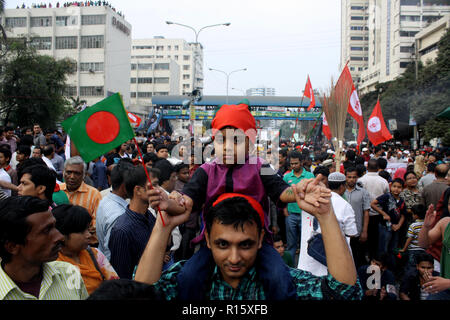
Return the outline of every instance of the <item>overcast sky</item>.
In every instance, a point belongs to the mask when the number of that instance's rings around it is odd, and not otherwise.
[[[230,22],[230,26],[207,28],[199,33],[199,42],[204,46],[204,95],[226,95],[226,75],[210,70],[208,68],[218,69],[228,73],[234,70],[245,68],[249,70],[233,73],[229,78],[229,95],[242,95],[242,92],[251,87],[264,86],[275,88],[277,96],[301,96],[308,73],[314,89],[325,89],[329,87],[332,75],[336,81],[339,75],[340,45],[340,0],[334,0],[229,0],[225,1],[213,0],[117,0],[110,1],[115,8],[125,14],[125,18],[132,26],[132,39],[151,38],[155,36],[163,36],[167,38],[182,38],[190,42],[195,41],[195,33],[190,29],[175,25],[166,25],[166,20],[192,26],[196,30],[207,25]],[[18,1],[6,0],[6,8],[13,8],[24,3],[29,6],[40,1]],[[53,6],[58,1],[52,1]]]

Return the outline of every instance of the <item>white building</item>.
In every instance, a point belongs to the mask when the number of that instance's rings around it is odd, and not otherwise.
[[[368,18],[364,14],[363,19],[355,20],[356,15],[352,13],[349,17],[343,13],[342,28],[348,30],[353,26],[361,26],[368,31],[368,39],[367,46],[363,43],[363,52],[367,51],[367,57],[363,56],[361,66],[358,65],[358,72],[360,67],[364,70],[357,74],[353,69],[354,80],[360,90],[364,93],[374,90],[377,83],[392,81],[404,72],[407,67],[414,59],[414,49],[415,35],[433,22],[450,12],[449,0],[372,0],[366,1],[342,0],[342,6],[353,6],[357,3],[368,2]],[[352,56],[357,57],[357,62],[362,60],[349,50],[349,44],[344,41],[349,37],[343,37],[341,45],[341,66],[347,57],[346,53],[350,52],[350,61],[352,61]]]
[[[450,27],[450,14],[448,14],[436,22],[434,22],[420,32],[416,34],[415,38],[416,44],[416,49],[418,53],[418,57],[424,65],[434,61],[438,54],[438,44],[440,40],[445,33]]]
[[[369,30],[368,25],[369,0],[341,0],[341,54],[340,69],[342,70],[347,62],[354,81],[357,82],[362,72],[367,69],[368,57]]]
[[[249,96],[274,96],[276,95],[275,90],[275,88],[271,88],[262,86],[260,86],[256,88],[251,88],[246,90],[246,95]]]
[[[166,39],[160,36],[149,39],[132,39],[130,91],[131,101],[131,109],[138,113],[144,113],[146,108],[151,104],[151,97],[159,95],[187,95],[193,91],[195,87],[203,88],[203,55],[201,49],[198,51],[197,62],[194,67],[196,44],[187,42],[182,39]],[[197,80],[194,84],[194,72],[197,72]]]
[[[68,77],[67,83],[69,87],[67,96],[86,100],[88,105],[92,105],[111,94],[118,92],[122,94],[125,106],[129,106],[130,98],[130,77],[131,25],[120,15],[108,6],[89,6],[85,7],[72,6],[56,8],[36,8],[6,9],[1,19],[5,26],[8,38],[26,38],[29,43],[36,48],[38,53],[51,56],[56,59],[71,58],[77,62],[77,72]]]

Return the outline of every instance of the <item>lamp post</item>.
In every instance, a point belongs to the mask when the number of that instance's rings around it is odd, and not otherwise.
[[[246,94],[247,93],[243,90],[238,88],[233,88],[232,86],[231,90],[234,90],[242,92],[242,95],[245,96]]]
[[[229,82],[229,78],[231,74],[240,71],[245,71],[248,69],[246,68],[234,70],[228,73],[227,73],[224,71],[216,69],[210,68],[208,69],[211,71],[215,71],[220,72],[226,75],[227,79],[226,88],[226,102],[228,105],[228,94]]]
[[[194,77],[192,85],[192,90],[199,89],[203,89],[201,88],[197,88],[197,80],[198,78],[197,73],[198,47],[199,43],[198,41],[198,37],[201,31],[207,28],[209,28],[219,26],[228,26],[232,23],[225,23],[209,25],[203,27],[198,30],[198,31],[192,27],[188,25],[183,24],[170,21],[166,21],[166,24],[170,25],[172,24],[177,25],[188,28],[194,31],[195,35],[195,40],[194,45],[195,43],[194,58],[194,69],[193,71]]]

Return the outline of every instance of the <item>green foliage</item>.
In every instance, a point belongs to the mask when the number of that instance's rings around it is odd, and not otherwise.
[[[280,129],[280,136],[284,138],[289,138],[293,135],[294,129],[295,128],[291,128],[291,124],[290,121],[285,121],[281,124]]]
[[[29,125],[34,122],[38,121],[43,127],[52,127],[61,117],[64,113],[68,112],[71,107],[70,103],[63,95],[66,88],[66,75],[73,72],[73,61],[68,59],[56,60],[49,56],[41,55],[37,55],[34,50],[28,47],[25,42],[16,42],[11,43],[9,48],[8,55],[0,62],[3,69],[0,80],[0,112],[5,124],[10,121],[15,125],[22,126]]]
[[[428,121],[427,121],[424,126],[425,139],[429,141],[430,140],[436,137],[440,137],[442,139],[442,143],[447,146],[450,145],[450,129],[449,131],[450,124],[450,120],[446,119],[433,119]]]
[[[424,66],[419,62],[417,68],[417,80],[416,77],[416,68],[415,63],[411,63],[402,75],[395,80],[390,82],[379,84],[376,91],[367,94],[361,97],[361,104],[363,107],[363,114],[365,121],[367,121],[376,103],[379,92],[380,94],[380,103],[385,121],[389,119],[396,119],[402,134],[400,135],[405,138],[409,135],[409,116],[411,114],[418,124],[429,128],[426,137],[427,140],[434,137],[443,137],[448,134],[448,127],[437,125],[434,119],[439,112],[449,105],[450,99],[450,30],[447,31],[438,43],[439,52],[435,61],[431,64]],[[438,126],[429,130],[432,125]]]

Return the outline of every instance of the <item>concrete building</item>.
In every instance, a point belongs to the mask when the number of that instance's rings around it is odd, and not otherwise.
[[[144,113],[151,103],[151,97],[161,95],[186,95],[190,93],[197,87],[203,88],[203,54],[201,48],[196,52],[196,43],[189,43],[182,39],[166,39],[160,36],[149,39],[136,39],[132,40],[130,92],[132,110],[138,113]],[[194,72],[197,72],[197,78],[194,77]]]
[[[357,82],[359,90],[363,93],[375,90],[376,84],[391,81],[395,79],[405,71],[409,64],[415,60],[415,51],[414,46],[416,34],[427,27],[427,26],[450,12],[449,0],[369,0],[369,18],[368,22],[369,34],[369,40],[368,61],[367,69],[361,73],[360,78]]]
[[[77,62],[76,73],[69,76],[67,81],[69,88],[66,95],[74,98],[78,97],[82,100],[86,100],[88,105],[92,105],[113,93],[120,92],[123,97],[125,106],[129,106],[130,98],[130,66],[131,44],[131,25],[120,15],[108,6],[71,6],[56,8],[32,8],[6,9],[1,17],[9,38],[26,38],[29,43],[36,48],[38,53],[51,56],[57,59],[70,58]]]
[[[416,49],[418,53],[418,57],[424,65],[432,62],[436,59],[438,52],[438,43],[449,27],[450,29],[450,14],[448,14],[436,22],[434,22],[424,29],[418,33],[417,33],[415,37]]]
[[[275,90],[275,88],[271,88],[263,86],[260,86],[256,88],[251,88],[246,90],[246,95],[249,96],[274,96],[276,95]]]
[[[368,22],[369,0],[341,0],[341,54],[340,69],[342,70],[347,62],[354,81],[357,82],[362,72],[367,69],[368,57],[369,31]]]

